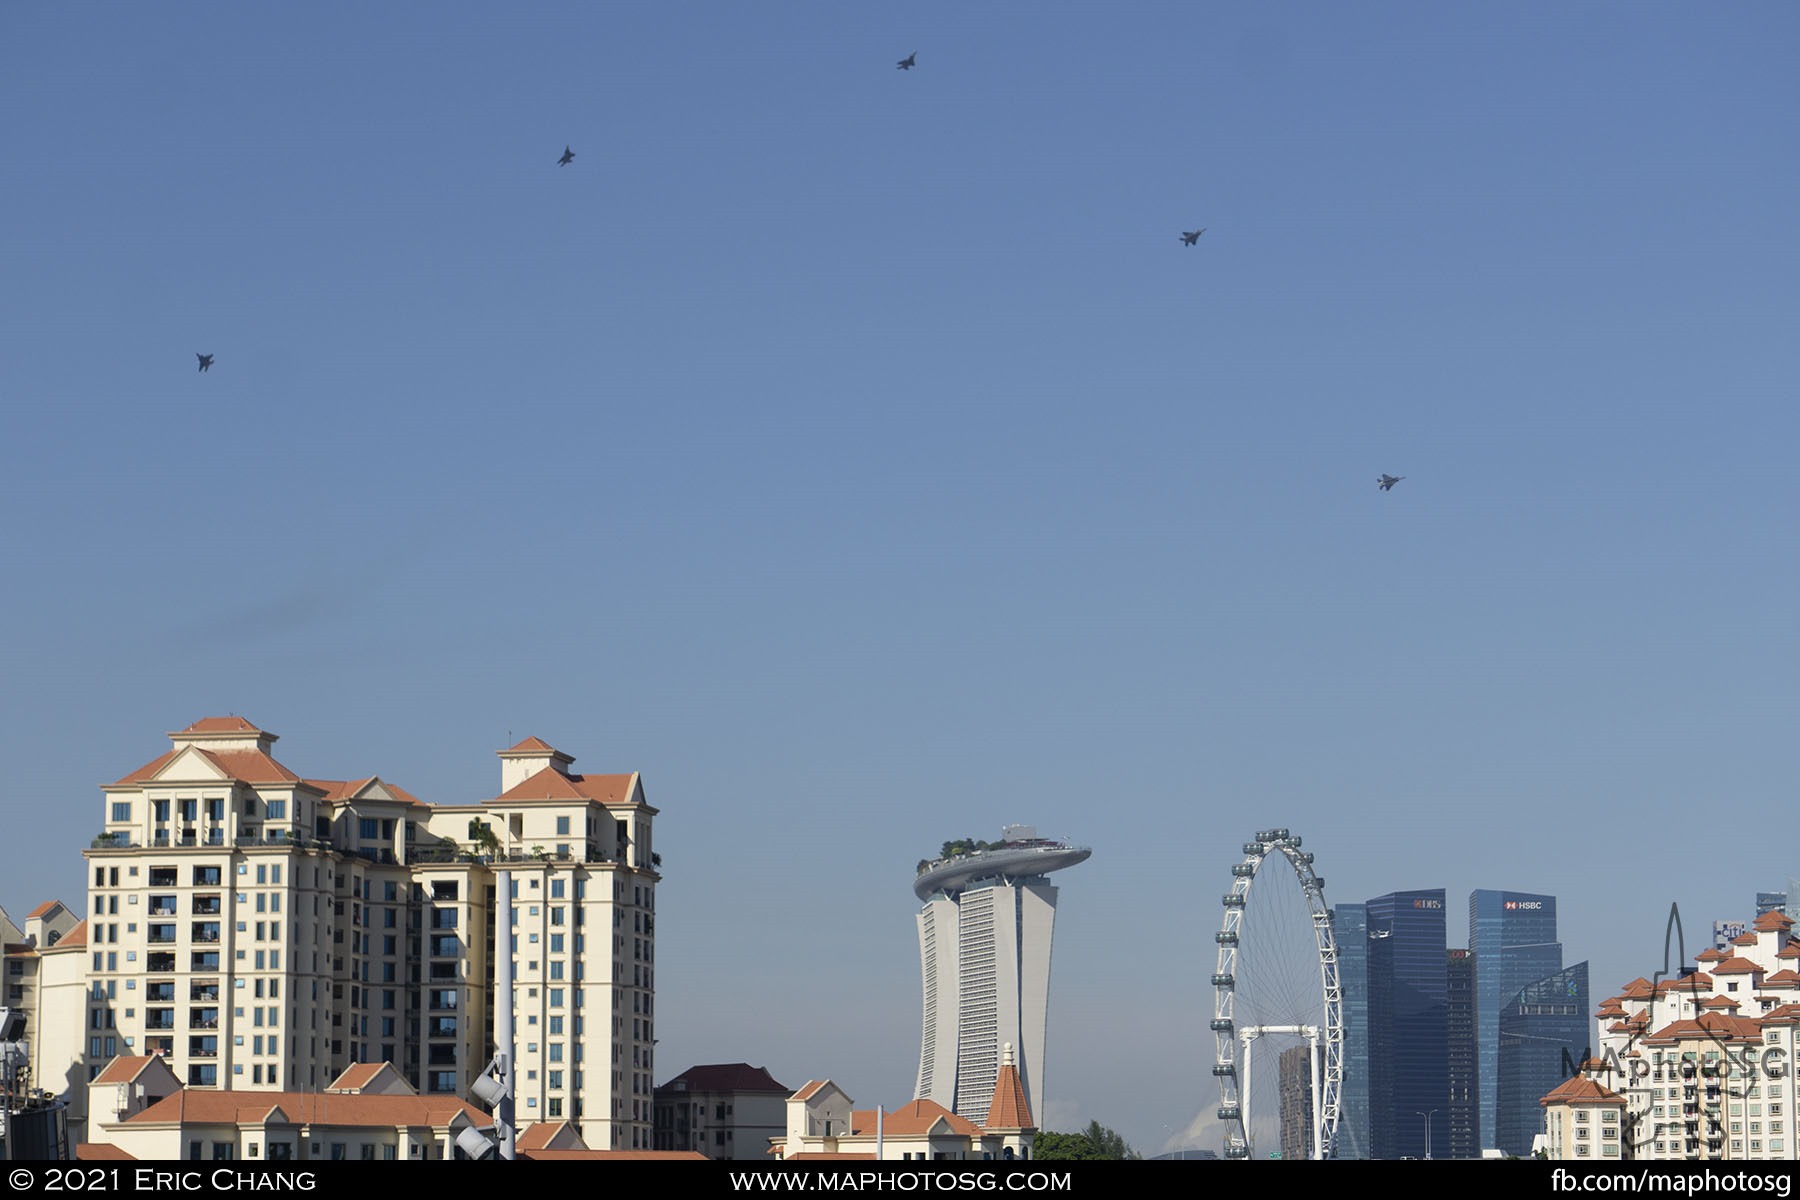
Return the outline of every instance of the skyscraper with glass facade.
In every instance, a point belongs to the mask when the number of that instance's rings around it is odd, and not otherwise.
[[[1365,905],[1347,902],[1333,907],[1335,940],[1337,948],[1344,1023],[1343,1067],[1344,1071],[1334,1157],[1341,1159],[1365,1159],[1370,1158],[1368,1002],[1368,935]]]
[[[1566,1063],[1580,1064],[1588,1051],[1589,991],[1587,962],[1582,962],[1555,972],[1524,987],[1509,1000],[1498,1015],[1496,1114],[1497,1126],[1494,1147],[1522,1158],[1530,1154],[1534,1136],[1543,1129],[1541,1098],[1569,1078]]]
[[[1556,933],[1556,897],[1531,893],[1478,889],[1469,896],[1469,948],[1475,964],[1475,1025],[1480,1146],[1503,1148],[1498,1139],[1501,1068],[1499,1051],[1501,1014],[1524,989],[1562,970],[1562,948]],[[1543,1089],[1530,1097],[1531,1112],[1524,1118],[1534,1125],[1540,1116],[1536,1101],[1561,1080],[1553,1076]]]
[[[1371,1156],[1377,1159],[1422,1158],[1434,1152],[1447,1154],[1449,1121],[1447,955],[1444,890],[1394,892],[1366,901],[1367,937],[1369,1104]]]

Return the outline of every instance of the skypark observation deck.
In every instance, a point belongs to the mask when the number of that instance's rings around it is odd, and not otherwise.
[[[977,881],[992,879],[1013,879],[1040,876],[1081,863],[1091,856],[1091,848],[1071,846],[1065,843],[1038,839],[934,861],[915,877],[915,896],[922,902],[935,893],[956,894]]]

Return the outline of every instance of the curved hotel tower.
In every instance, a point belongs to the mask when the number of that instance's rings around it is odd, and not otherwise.
[[[931,1100],[979,1125],[986,1119],[1006,1045],[1016,1047],[1015,1064],[1035,1117],[1043,1111],[1042,1069],[1053,928],[1058,889],[1047,880],[1049,873],[1086,861],[1092,850],[1040,838],[1031,826],[1006,825],[1001,844],[923,864],[913,887],[923,905],[918,914],[923,992],[921,1056],[915,1098]]]

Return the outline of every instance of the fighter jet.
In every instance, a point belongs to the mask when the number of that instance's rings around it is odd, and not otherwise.
[[[897,67],[902,70],[910,70],[915,66],[916,58],[916,51],[898,62]]]
[[[1200,236],[1205,232],[1205,227],[1194,231],[1185,231],[1180,235],[1183,243],[1188,246],[1192,246],[1196,244]]]
[[[197,354],[199,372],[206,372],[212,364],[215,356],[211,354]]]
[[[1378,480],[1378,489],[1385,491],[1390,491],[1395,484],[1405,478],[1382,474]]]
[[[565,150],[563,154],[558,161],[559,166],[567,165],[575,156],[571,148],[566,145]]]

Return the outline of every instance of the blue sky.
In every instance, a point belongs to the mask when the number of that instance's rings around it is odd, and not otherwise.
[[[0,905],[82,895],[80,849],[101,824],[99,786],[162,752],[164,730],[235,712],[281,735],[282,761],[315,778],[379,774],[437,804],[491,797],[502,747],[535,733],[595,771],[641,770],[660,817],[659,1080],[698,1062],[750,1060],[791,1085],[828,1074],[865,1104],[908,1100],[916,1067],[919,989],[910,868],[943,841],[1025,821],[1095,848],[1062,882],[1045,1124],[1109,1123],[1149,1151],[1210,1104],[1212,929],[1240,841],[1269,824],[1304,832],[1333,902],[1443,885],[1458,929],[1473,887],[1557,893],[1569,959],[1592,959],[1596,999],[1657,966],[1671,899],[1695,930],[1800,872],[1782,815],[1796,776],[1794,414],[1799,13],[1784,5],[411,4],[12,6],[0,15],[0,109],[12,115],[0,190],[0,536],[3,805],[22,826],[0,858]]]

